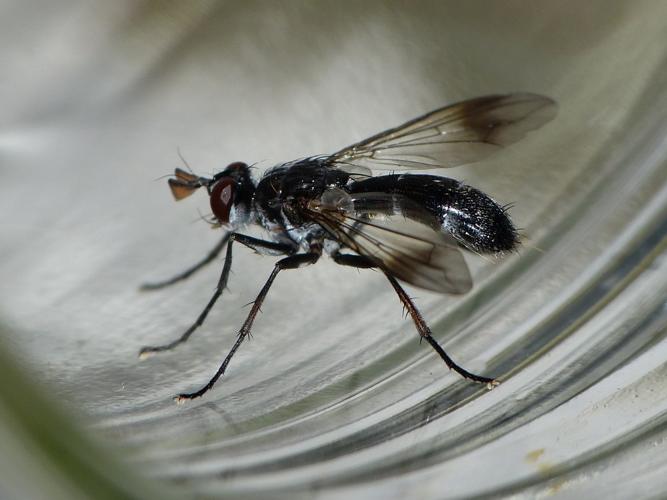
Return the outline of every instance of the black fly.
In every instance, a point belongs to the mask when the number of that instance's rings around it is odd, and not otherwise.
[[[518,247],[518,235],[505,209],[481,191],[446,177],[402,173],[372,177],[371,169],[400,170],[450,167],[475,162],[520,139],[529,131],[538,128],[556,116],[556,104],[549,98],[532,94],[519,93],[479,97],[441,108],[329,155],[313,157],[277,165],[266,172],[258,182],[252,180],[248,165],[240,162],[233,163],[209,179],[178,169],[168,183],[175,198],[181,200],[203,186],[208,192],[215,223],[226,230],[221,240],[202,261],[170,280],[144,285],[143,289],[157,289],[185,279],[216,258],[226,245],[224,266],[214,294],[193,325],[176,340],[168,344],[141,348],[141,357],[168,350],[186,341],[204,321],[208,313],[227,285],[232,262],[232,243],[238,242],[260,253],[286,256],[279,260],[254,302],[232,348],[211,380],[198,391],[178,395],[177,401],[200,397],[209,390],[224,373],[232,357],[249,334],[254,320],[274,280],[280,271],[314,264],[325,251],[337,264],[359,268],[375,268],[384,273],[416,325],[419,335],[431,345],[450,369],[473,381],[493,385],[497,383],[494,379],[474,374],[457,365],[433,338],[430,328],[398,281],[441,293],[464,294],[472,288],[472,282],[461,248],[479,254],[502,254]],[[236,231],[247,224],[259,224],[270,233],[271,241],[243,235]]]

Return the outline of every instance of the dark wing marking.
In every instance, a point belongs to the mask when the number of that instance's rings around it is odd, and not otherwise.
[[[415,168],[420,169],[452,167],[478,161],[500,149],[521,139],[528,132],[538,128],[555,117],[557,110],[557,104],[550,98],[530,93],[484,96],[457,103],[431,112],[343,149],[332,155],[329,160],[332,166],[340,168],[364,167],[389,170]]]
[[[308,209],[310,217],[323,227],[332,238],[359,254],[370,258],[396,278],[416,286],[441,293],[462,294],[470,290],[472,282],[467,265],[455,240],[449,236],[417,221],[405,218],[402,214],[392,215],[381,215],[369,213],[351,213],[350,205],[337,210],[328,205]]]

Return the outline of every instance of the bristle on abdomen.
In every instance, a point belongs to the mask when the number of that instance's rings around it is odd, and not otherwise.
[[[452,235],[461,245],[470,250],[482,254],[507,252],[516,248],[519,243],[518,234],[507,212],[507,208],[500,205],[482,192],[460,182],[458,188],[459,196],[447,196],[447,203],[441,205],[440,217],[443,229]]]

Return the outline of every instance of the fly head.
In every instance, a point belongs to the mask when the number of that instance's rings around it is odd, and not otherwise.
[[[212,178],[199,177],[192,173],[177,168],[173,177],[168,182],[173,195],[176,200],[180,200],[189,196],[201,187],[206,187],[210,198],[210,207],[218,225],[233,228],[243,225],[247,222],[252,211],[252,202],[255,189],[255,185],[252,179],[248,165],[242,162],[235,162],[230,164],[222,171],[218,173]]]
[[[255,186],[251,177],[248,165],[242,162],[235,162],[228,165],[225,169],[214,176],[207,186],[210,198],[210,204],[213,214],[220,225],[234,228],[244,224],[248,221],[252,208],[252,202]]]

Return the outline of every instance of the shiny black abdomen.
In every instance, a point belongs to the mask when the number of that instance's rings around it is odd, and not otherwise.
[[[422,207],[433,216],[433,220],[427,220],[415,211],[411,217],[411,206],[400,207],[405,215],[430,225],[439,225],[441,229],[452,235],[460,245],[478,253],[494,253],[512,250],[518,245],[518,235],[505,209],[482,192],[454,179],[431,175],[395,174],[369,178],[364,180],[351,183],[346,189],[350,194],[359,193],[378,192],[399,195],[410,201],[412,206]]]

